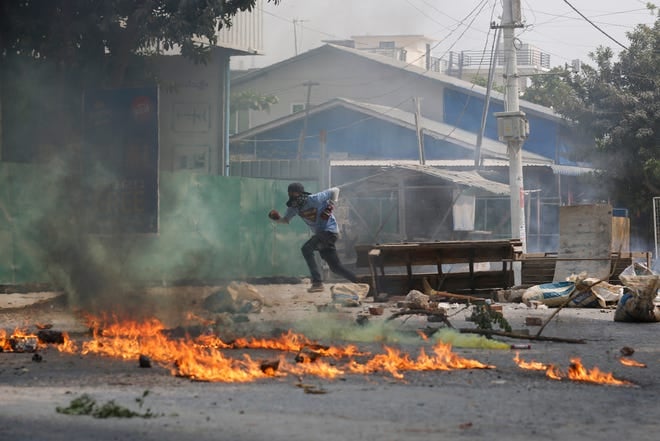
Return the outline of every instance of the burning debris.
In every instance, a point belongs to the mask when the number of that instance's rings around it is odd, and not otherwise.
[[[7,352],[17,352],[21,353],[28,352],[36,352],[38,345],[38,336],[22,334],[20,330],[16,330],[13,334],[8,337],[3,337],[0,333],[0,340],[2,351]]]
[[[602,372],[599,368],[595,367],[591,369],[585,368],[580,359],[575,357],[570,359],[570,364],[565,374],[557,365],[541,363],[536,361],[526,361],[521,359],[517,351],[513,360],[521,369],[532,370],[545,371],[546,376],[551,379],[558,380],[567,379],[575,381],[606,385],[625,386],[634,386],[632,382],[615,378],[611,373]]]
[[[477,361],[464,358],[453,352],[450,344],[440,342],[433,346],[431,356],[422,349],[416,359],[393,347],[384,347],[385,354],[374,354],[360,351],[355,345],[337,346],[318,344],[299,334],[289,331],[276,338],[242,338],[227,342],[214,335],[205,334],[195,337],[171,338],[161,321],[154,319],[139,323],[134,321],[115,321],[111,324],[97,318],[87,317],[91,324],[91,338],[77,346],[63,333],[56,334],[59,338],[50,338],[49,343],[64,353],[94,354],[127,360],[138,360],[139,367],[150,367],[155,364],[166,368],[174,375],[198,381],[221,382],[249,382],[276,376],[299,375],[310,375],[328,379],[333,379],[349,373],[366,374],[385,372],[400,380],[406,371],[422,371],[464,369],[490,369],[495,367]],[[259,361],[254,359],[246,350],[283,351],[278,358]],[[19,335],[15,333],[10,338],[1,340],[5,346]],[[15,352],[17,346],[6,346]],[[290,360],[286,353],[296,354]],[[240,351],[237,357],[232,351]],[[33,342],[38,342],[35,334]]]
[[[449,322],[446,308],[438,308],[440,292],[432,291],[430,295],[416,291],[406,298],[404,311],[411,314],[425,311],[426,316],[439,319],[448,325],[442,329],[437,329],[433,341],[427,338],[424,347],[415,355],[384,344],[378,353],[366,352],[354,345],[324,345],[290,330],[262,338],[254,337],[236,338],[231,331],[218,334],[220,328],[216,322],[190,313],[186,319],[200,324],[186,327],[168,328],[159,319],[133,320],[108,317],[86,316],[90,332],[89,336],[75,343],[65,333],[52,329],[52,325],[37,324],[34,333],[17,330],[11,333],[0,331],[0,347],[7,352],[34,352],[50,344],[63,353],[101,356],[132,361],[142,368],[163,367],[174,376],[207,382],[252,382],[276,377],[305,376],[333,379],[352,374],[365,375],[383,374],[398,379],[404,379],[407,372],[434,371],[446,371],[460,369],[495,369],[494,365],[463,357],[452,351],[452,347],[467,347],[458,341],[467,330],[453,328]],[[549,378],[624,385],[632,384],[601,372],[596,368],[590,370],[583,367],[578,359],[573,359],[565,372],[555,366],[539,364],[535,368],[544,371]],[[482,301],[475,310],[482,313],[488,312],[488,324],[503,326],[501,311]],[[469,346],[487,349],[512,349],[511,344],[475,335],[470,336],[482,340]],[[382,309],[372,306],[370,312],[376,322]],[[528,368],[526,364],[516,354],[520,367]],[[632,362],[623,358],[620,363],[632,366]],[[464,309],[474,307],[467,298],[468,303]],[[491,328],[489,335],[500,335]],[[249,303],[256,300],[249,296]],[[351,294],[337,291],[336,294]],[[444,335],[451,332],[451,338]]]
[[[36,334],[28,332],[26,329],[15,329],[9,336],[6,330],[0,328],[0,352],[33,353],[49,344],[65,345],[68,341],[68,337],[66,333],[55,331],[48,329],[41,329]]]
[[[633,367],[645,368],[648,366],[645,364],[637,361],[633,359],[621,357],[619,360],[621,364],[626,366]]]

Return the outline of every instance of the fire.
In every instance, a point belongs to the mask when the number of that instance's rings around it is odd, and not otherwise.
[[[320,346],[303,335],[297,334],[290,330],[277,339],[238,339],[230,346],[234,348],[267,349],[294,352],[300,351],[303,347],[310,347],[324,355],[336,358],[349,356],[362,355],[354,345],[350,345],[344,348],[336,347]]]
[[[395,348],[384,346],[384,353],[373,355],[367,352],[361,352],[355,345],[339,346],[321,345],[300,334],[289,331],[278,338],[240,338],[228,343],[210,332],[196,337],[171,338],[162,322],[154,318],[142,322],[114,319],[108,322],[92,317],[88,317],[93,338],[82,343],[80,349],[64,332],[56,345],[59,351],[67,353],[95,354],[128,360],[135,360],[145,357],[166,368],[174,375],[200,381],[219,382],[249,382],[276,376],[297,375],[310,375],[330,379],[339,377],[347,373],[362,374],[386,372],[398,379],[403,379],[405,371],[429,371],[463,369],[490,369],[495,367],[473,360],[464,358],[453,352],[451,344],[439,342],[433,346],[431,355],[422,348],[416,358]],[[516,351],[514,362],[523,369],[544,371],[549,378],[557,380],[567,379],[598,384],[621,385],[633,385],[628,381],[617,379],[610,373],[603,372],[596,368],[588,369],[583,366],[579,358],[572,358],[565,374],[556,366],[534,361],[524,361]],[[38,336],[17,328],[11,335],[0,328],[0,350],[10,352],[34,352],[41,343]],[[284,353],[274,360],[266,361],[255,360],[244,351],[254,349],[295,353],[295,362],[289,361]],[[621,363],[628,366],[646,367],[646,365],[627,358],[620,358]],[[244,353],[232,357],[227,355],[230,350]],[[332,363],[323,359],[331,357]]]
[[[164,325],[157,319],[143,321],[119,320],[116,316],[110,319],[87,316],[92,338],[81,343],[80,348],[63,332],[63,343],[55,345],[59,351],[67,353],[95,354],[127,360],[136,360],[147,356],[150,361],[169,370],[172,375],[184,377],[199,381],[220,382],[249,382],[276,376],[294,375],[298,376],[309,375],[330,379],[335,379],[347,373],[370,374],[377,372],[386,372],[396,378],[402,379],[405,371],[422,371],[464,369],[487,369],[495,367],[474,360],[466,359],[452,352],[450,344],[440,342],[433,346],[431,355],[422,349],[416,359],[392,347],[384,347],[385,353],[376,355],[361,351],[354,345],[339,346],[321,345],[300,334],[289,331],[277,338],[240,338],[228,343],[212,333],[193,337],[174,338],[168,335]],[[278,351],[297,354],[293,357],[280,354],[276,360],[264,361],[255,360],[245,352],[252,349]],[[0,342],[4,347],[7,343],[6,333],[0,333]],[[233,351],[242,353],[229,355]]]
[[[293,375],[298,375],[298,376],[306,374],[329,379],[334,379],[345,374],[345,371],[322,360],[316,360],[313,362],[307,362],[292,364],[282,358],[282,362],[280,366],[281,369]]]
[[[68,333],[63,332],[62,335],[63,334],[64,343],[56,345],[56,347],[60,352],[69,353],[74,353],[78,351],[78,347],[69,336]]]
[[[635,367],[645,368],[648,366],[645,364],[637,361],[633,359],[622,357],[619,360],[621,364],[626,365],[624,366]]]
[[[568,378],[574,380],[600,384],[621,385],[631,385],[631,382],[616,379],[611,373],[606,373],[601,371],[596,367],[589,370],[583,366],[579,358],[572,358],[568,371]]]
[[[35,352],[39,346],[38,338],[37,335],[29,333],[25,330],[16,328],[8,338],[7,336],[7,331],[3,329],[0,329],[0,351],[5,352]]]
[[[253,360],[246,354],[242,360],[237,360],[225,357],[221,352],[215,351],[204,351],[199,349],[181,348],[180,357],[169,371],[174,375],[186,377],[200,381],[217,382],[250,382],[261,378],[265,378],[269,376],[268,371],[261,370],[261,364]]]
[[[617,385],[633,385],[629,381],[616,379],[611,373],[606,373],[595,367],[591,369],[586,369],[582,364],[580,358],[572,358],[566,374],[564,374],[557,366],[549,365],[533,361],[529,363],[519,358],[519,353],[516,353],[514,360],[518,366],[524,369],[541,370],[545,370],[546,377],[556,380],[561,380],[565,378],[572,380],[598,384]]]
[[[543,363],[538,362],[534,361],[526,361],[522,360],[519,356],[519,352],[516,353],[514,360],[519,367],[523,369],[532,370],[546,370],[550,367]]]
[[[386,353],[376,355],[364,364],[360,364],[353,360],[349,365],[349,368],[352,372],[366,374],[376,372],[382,370],[388,372],[394,377],[399,379],[403,378],[402,370],[411,371],[438,370],[467,369],[487,369],[494,368],[494,366],[486,365],[474,360],[466,359],[459,356],[451,351],[451,345],[439,341],[433,348],[435,356],[428,356],[422,348],[417,360],[412,360],[408,354],[402,354],[399,350],[389,347],[385,347]]]
[[[551,379],[558,380],[560,380],[566,376],[562,373],[562,372],[557,366],[553,365],[549,365],[547,370],[546,371],[546,376]]]

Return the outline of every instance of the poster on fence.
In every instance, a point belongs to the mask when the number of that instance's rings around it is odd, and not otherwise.
[[[159,172],[158,87],[144,87],[139,88],[105,89],[85,91],[83,102],[83,146],[81,158],[81,172],[86,202],[84,213],[88,232],[102,234],[133,234],[158,232],[158,184]]]

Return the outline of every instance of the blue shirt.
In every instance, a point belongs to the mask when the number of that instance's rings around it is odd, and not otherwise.
[[[290,221],[294,216],[299,215],[310,228],[314,234],[326,231],[338,234],[338,228],[336,220],[333,213],[327,220],[321,219],[321,214],[328,204],[328,202],[332,197],[333,193],[330,189],[321,192],[309,195],[306,200],[305,204],[301,207],[288,207],[284,215],[285,220]]]

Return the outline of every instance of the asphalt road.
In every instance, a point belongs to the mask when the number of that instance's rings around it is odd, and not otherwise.
[[[614,323],[612,310],[588,309],[563,309],[543,331],[543,336],[585,339],[583,344],[497,339],[506,343],[530,343],[531,349],[519,350],[453,346],[452,352],[466,359],[476,360],[493,368],[420,371],[402,370],[403,379],[381,370],[362,375],[346,372],[331,380],[308,374],[285,374],[244,383],[204,382],[172,375],[168,366],[139,367],[137,359],[122,360],[93,354],[62,354],[53,346],[38,351],[42,361],[34,361],[32,353],[0,353],[0,440],[142,440],[245,440],[427,440],[431,439],[506,440],[656,440],[660,427],[660,348],[658,340],[660,324]],[[328,296],[307,296],[302,285],[259,287],[270,302],[260,314],[250,314],[244,329],[293,329],[327,345],[355,344],[367,357],[384,353],[384,345],[396,348],[416,360],[421,348],[431,354],[435,339],[422,339],[414,331],[436,325],[417,315],[385,321],[397,307],[387,304],[384,316],[370,317],[367,326],[358,326],[354,319],[364,308],[342,308],[330,314],[319,312],[317,307],[328,302]],[[85,341],[84,326],[64,307],[47,303],[34,307],[0,309],[1,328],[47,320],[57,328],[72,328],[76,340]],[[596,368],[632,385],[611,386],[564,379],[552,381],[542,371],[522,370],[514,360],[517,352],[523,360],[555,365],[565,372],[575,356],[589,369]],[[88,415],[69,415],[57,412],[84,395],[99,406],[110,403],[142,415],[129,418],[99,418]],[[504,315],[514,329],[537,333],[538,327],[524,326],[526,316],[548,318],[553,310],[533,310],[518,304],[504,304]],[[261,350],[225,350],[229,357],[240,358],[246,353],[257,360],[282,356],[293,364],[296,353]],[[447,305],[454,327],[470,327],[463,305]],[[631,367],[620,364],[621,348],[635,349],[630,357],[648,367]],[[339,368],[346,367],[347,359],[332,362]]]

